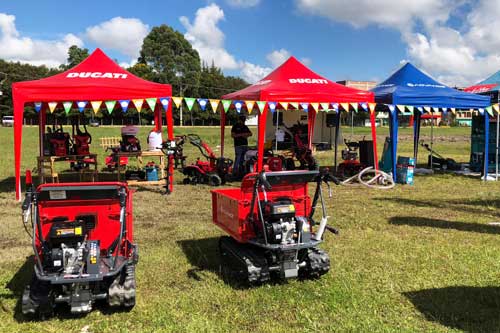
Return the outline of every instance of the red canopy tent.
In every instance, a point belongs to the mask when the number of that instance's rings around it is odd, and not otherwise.
[[[78,65],[67,71],[44,79],[14,83],[12,87],[14,110],[14,141],[15,161],[16,199],[20,200],[20,171],[22,136],[22,128],[24,107],[26,103],[43,102],[40,112],[40,154],[43,154],[43,137],[45,125],[47,102],[80,101],[96,101],[142,99],[156,97],[170,97],[172,92],[171,85],[154,83],[135,76],[122,68],[100,50],[96,49],[93,53]],[[173,140],[173,123],[171,103],[169,103],[167,111],[167,120],[168,138]],[[156,130],[161,130],[162,122],[162,107],[158,101],[155,107],[155,124]]]
[[[374,101],[374,95],[372,92],[355,89],[344,86],[331,81],[317,74],[296,59],[293,55],[285,62],[262,80],[244,89],[222,96],[223,99],[286,102],[315,103],[370,103]],[[258,170],[262,170],[265,130],[266,120],[268,108],[268,103],[259,115],[258,122]],[[312,146],[312,134],[316,113],[310,105],[308,114],[309,140],[309,146]],[[221,119],[221,150],[223,155],[225,116],[223,111]]]

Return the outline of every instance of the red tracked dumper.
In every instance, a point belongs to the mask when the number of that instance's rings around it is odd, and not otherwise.
[[[317,247],[323,240],[323,231],[328,230],[337,233],[335,229],[328,226],[321,184],[331,180],[338,184],[339,182],[327,172],[297,170],[293,171],[262,172],[249,174],[244,177],[240,188],[233,188],[212,190],[213,222],[230,235],[221,237],[219,244],[221,259],[220,270],[223,278],[228,282],[234,282],[249,285],[265,282],[273,278],[282,279],[300,277],[309,278],[318,277],[328,272],[330,265],[329,255]],[[318,225],[313,217],[318,203],[321,203],[322,215],[321,220]],[[316,182],[316,189],[312,202],[308,192],[308,182]]]
[[[72,313],[85,313],[91,311],[93,304],[99,300],[106,301],[111,307],[132,308],[135,304],[135,267],[138,260],[137,247],[133,241],[132,194],[125,183],[113,182],[89,183],[61,183],[41,185],[34,189],[29,171],[26,178],[27,191],[23,206],[24,225],[32,240],[34,255],[34,273],[31,283],[26,287],[22,299],[22,313],[28,315],[51,316],[57,303],[65,303],[69,305]]]

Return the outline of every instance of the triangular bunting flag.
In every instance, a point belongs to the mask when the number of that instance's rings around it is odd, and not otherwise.
[[[162,97],[160,98],[159,99],[160,103],[166,112],[168,109],[170,101],[170,97]]]
[[[456,109],[454,108],[450,108],[450,111],[453,112],[451,113],[455,115],[456,113]]]
[[[49,102],[48,105],[50,112],[51,113],[53,113],[55,109],[56,108],[58,103],[56,102]]]
[[[307,112],[308,111],[309,103],[303,102],[304,103],[300,103],[301,108],[305,111]]]
[[[130,101],[131,100],[120,100],[119,102],[120,106],[122,109],[123,113],[126,113],[127,112]]]
[[[42,106],[42,102],[35,102],[34,104],[35,110],[37,113],[40,112]]]
[[[392,113],[394,112],[396,108],[395,105],[391,104],[387,104],[387,108],[388,107],[390,112]]]
[[[492,106],[489,106],[485,108],[485,109],[490,116],[494,116],[493,111],[493,110]]]
[[[268,102],[269,108],[271,111],[272,112],[274,113],[276,110],[277,106],[277,102]]]
[[[310,104],[316,113],[319,111],[319,103],[312,103]]]
[[[432,107],[433,112],[438,113],[440,112],[440,108],[436,107]]]
[[[337,113],[339,112],[339,104],[337,103],[332,103],[331,105],[334,111]]]
[[[116,104],[116,101],[114,100],[110,100],[112,101],[105,101],[105,104],[109,114],[113,114],[112,113]]]
[[[216,113],[220,102],[220,100],[216,99],[210,99],[209,101],[212,109],[214,113]]]
[[[479,108],[478,110],[480,114],[480,115],[484,115],[484,110],[485,112],[484,108]]]
[[[184,98],[184,99],[189,111],[191,111],[196,100],[195,98]]]
[[[182,103],[183,97],[172,97],[172,99],[177,108],[181,108],[180,107]]]
[[[291,102],[288,104],[294,108],[294,109],[298,109],[299,107],[299,103],[297,102]]]
[[[201,110],[204,111],[205,111],[208,103],[208,99],[200,98],[198,98],[198,103],[200,107]]]
[[[364,102],[365,103],[360,103],[360,105],[366,113],[368,110],[368,103]]]
[[[347,112],[349,112],[349,103],[340,103],[341,107]]]
[[[247,108],[247,112],[250,114],[253,110],[253,106],[254,108],[255,102],[253,101],[245,101],[246,106]]]
[[[84,110],[87,104],[87,102],[85,101],[79,101],[77,102],[77,106],[78,108],[80,113],[82,113]]]
[[[354,111],[354,112],[358,112],[358,103],[351,103],[349,104],[353,107]]]
[[[279,103],[281,106],[283,110],[287,110],[288,108],[289,103],[287,102],[279,102]]]
[[[330,104],[328,103],[320,103],[321,109],[326,112],[328,112],[330,108]]]
[[[403,105],[396,105],[397,109],[402,113],[404,113],[405,109],[405,106]]]
[[[496,113],[499,113],[500,107],[499,109],[498,102],[497,104],[493,104],[493,111],[494,109]]]
[[[157,99],[153,97],[154,98],[147,98],[146,101],[150,109],[150,110],[154,112],[156,104]]]
[[[239,113],[240,113],[243,106],[243,102],[241,101],[234,101],[233,103],[238,114]]]
[[[430,111],[431,113],[431,107],[424,106],[423,108],[425,112],[429,113]]]
[[[63,106],[66,114],[68,114],[70,111],[72,107],[72,105],[73,103],[69,101],[65,102],[63,102]]]
[[[448,111],[448,108],[441,108],[442,111],[444,115],[446,115]]]
[[[144,103],[144,99],[133,99],[132,101],[138,113],[140,113],[142,109],[142,107]]]
[[[90,102],[93,110],[96,115],[100,108],[101,107],[102,101],[92,101]]]
[[[221,101],[223,108],[224,112],[227,113],[232,103],[232,101],[230,100],[221,100]]]
[[[417,109],[422,115],[424,111],[423,107],[417,107]]]
[[[411,113],[413,114],[414,108],[414,106],[406,106],[406,107],[410,112]]]
[[[256,103],[258,107],[260,114],[261,112],[261,115],[264,110],[266,103],[265,101],[257,101]]]
[[[368,103],[368,106],[371,114],[374,113],[376,107],[376,103]]]

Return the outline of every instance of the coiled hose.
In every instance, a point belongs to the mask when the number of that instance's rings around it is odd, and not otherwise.
[[[394,188],[395,184],[391,175],[380,170],[377,170],[372,167],[367,167],[361,171],[357,174],[341,182],[342,185],[349,186],[357,186],[361,185],[369,188],[380,189],[385,190]]]

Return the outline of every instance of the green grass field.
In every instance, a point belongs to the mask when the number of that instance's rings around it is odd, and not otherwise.
[[[329,222],[340,230],[340,236],[327,235],[322,247],[330,254],[331,272],[318,280],[270,284],[246,290],[236,289],[223,283],[217,273],[218,261],[216,253],[218,237],[224,234],[211,222],[211,197],[208,186],[189,186],[177,185],[172,196],[162,196],[158,188],[138,188],[134,200],[135,236],[140,249],[140,261],[137,268],[137,306],[130,312],[108,313],[103,306],[82,317],[57,316],[44,322],[26,321],[20,312],[19,300],[24,286],[31,278],[30,241],[22,228],[19,203],[14,201],[12,129],[0,127],[0,192],[0,332],[313,332],[500,332],[500,227],[487,224],[500,221],[500,187],[494,182],[484,183],[474,178],[450,175],[417,176],[414,186],[398,186],[392,191],[377,191],[364,188],[334,187],[334,197],[328,200]],[[455,128],[437,128],[435,150],[465,163],[469,155],[469,129]],[[37,150],[37,129],[28,127],[24,132],[22,169],[34,167]],[[218,128],[180,128],[175,133],[197,132],[215,147],[219,136]],[[409,156],[412,149],[411,129],[400,129],[400,154]],[[99,137],[118,135],[118,127],[91,129],[96,144]],[[332,152],[321,152],[318,156],[322,164],[332,164]],[[380,152],[387,129],[380,129],[378,137]],[[186,153],[191,161],[200,154],[186,146]],[[355,129],[356,138],[369,134],[369,129]],[[104,157],[104,151],[96,145],[93,151]],[[429,128],[422,128],[423,139],[428,138]],[[232,144],[227,139],[227,151],[232,153]],[[349,137],[350,129],[344,128],[344,134]],[[421,160],[426,159],[426,152],[421,152]],[[175,181],[181,182],[182,176],[178,174]],[[144,139],[147,132],[145,128],[141,131]]]

